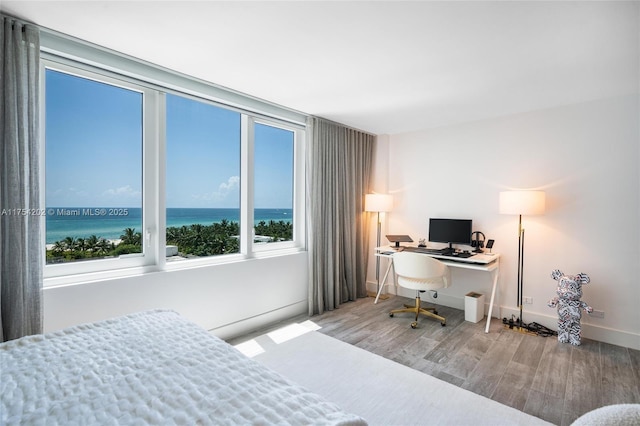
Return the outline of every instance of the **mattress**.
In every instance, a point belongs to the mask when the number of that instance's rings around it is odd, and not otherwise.
[[[298,425],[366,425],[363,420],[245,356],[230,345],[172,311],[149,311],[89,324],[80,325],[56,332],[26,337],[0,344],[0,425],[44,424],[119,425],[125,424],[234,425],[250,424],[255,425],[287,424]]]

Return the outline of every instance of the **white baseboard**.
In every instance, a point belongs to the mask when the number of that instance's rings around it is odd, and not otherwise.
[[[640,335],[638,334],[626,331],[613,329],[587,323],[583,320],[582,325],[582,336],[586,338],[602,342],[634,349],[640,350]],[[522,320],[528,323],[535,322],[540,324],[553,330],[557,330],[557,316],[537,313],[524,311]],[[464,310],[464,297],[455,297],[439,294],[435,302],[440,305],[451,307],[457,309]],[[494,306],[492,317],[497,318],[510,318],[512,315],[519,316],[519,311],[516,307],[502,306]],[[414,291],[398,288],[398,294],[402,296],[412,298],[416,296]],[[383,290],[383,294],[391,294],[395,295],[395,286],[387,284]],[[367,290],[376,292],[376,283],[367,282]],[[488,311],[489,300],[485,297],[485,316]],[[431,299],[425,298],[427,301]]]
[[[209,330],[214,335],[222,339],[229,339],[244,335],[257,330],[271,324],[291,318],[308,312],[308,301],[304,300],[281,308],[232,323],[228,324]]]

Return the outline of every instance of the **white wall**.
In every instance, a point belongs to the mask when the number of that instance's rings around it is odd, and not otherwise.
[[[394,198],[394,210],[388,216],[388,233],[409,234],[414,238],[427,237],[429,217],[472,218],[475,228],[496,241],[493,251],[502,253],[498,309],[493,316],[504,317],[516,312],[517,216],[499,215],[498,210],[498,193],[510,189],[543,189],[548,197],[546,215],[522,217],[526,232],[524,294],[533,298],[533,305],[525,305],[524,321],[556,327],[556,311],[546,305],[555,295],[556,282],[550,278],[551,271],[557,268],[568,274],[588,273],[592,283],[585,285],[583,300],[606,314],[602,319],[583,316],[583,336],[640,350],[640,250],[639,102],[640,97],[632,95],[411,133],[386,136],[379,148],[389,157],[388,187]],[[488,278],[474,273],[453,271],[453,286],[443,292],[437,302],[460,308],[464,306],[464,294],[473,290],[489,294],[490,283]],[[375,287],[375,273],[369,267],[368,287]]]
[[[55,287],[47,287],[44,291],[44,327],[46,332],[81,323],[94,321],[147,309],[172,309],[223,338],[233,337],[253,330],[267,323],[281,320],[307,311],[307,252],[302,252],[291,255],[254,259],[247,261],[166,272],[160,272],[110,280]]]

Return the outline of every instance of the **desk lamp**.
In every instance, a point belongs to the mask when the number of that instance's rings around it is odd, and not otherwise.
[[[381,226],[380,213],[391,211],[393,202],[393,196],[386,194],[365,194],[365,211],[370,212],[377,212],[377,236],[376,247],[380,247],[381,241]],[[380,259],[376,255],[376,270],[377,290],[379,290],[380,283],[379,278]]]
[[[519,307],[520,315],[518,321],[518,327],[520,332],[524,331],[522,319],[523,305],[523,277],[524,255],[524,241],[525,231],[522,225],[522,215],[537,215],[544,214],[545,208],[545,193],[541,191],[514,190],[516,191],[506,191],[500,192],[499,203],[499,210],[500,214],[513,214],[519,216],[519,229],[518,234],[519,236],[518,249],[517,302]]]

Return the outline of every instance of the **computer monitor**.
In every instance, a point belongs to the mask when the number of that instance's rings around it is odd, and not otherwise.
[[[432,242],[445,243],[449,244],[449,249],[453,251],[453,244],[471,245],[472,224],[472,220],[468,219],[454,219],[430,218],[429,223],[429,241]]]

